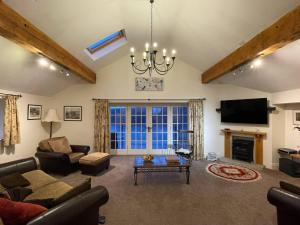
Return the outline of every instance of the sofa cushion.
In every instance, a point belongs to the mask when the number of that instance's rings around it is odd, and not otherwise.
[[[89,178],[80,184],[74,187],[61,196],[53,200],[53,206],[55,206],[64,202],[86,191],[91,189],[91,178]]]
[[[19,173],[12,173],[14,174],[10,174],[3,177],[1,177],[0,182],[3,187],[8,188],[18,187],[18,186],[22,187],[30,185],[30,182],[24,177]]]
[[[73,152],[69,154],[68,155],[69,158],[71,163],[75,163],[79,162],[79,159],[83,157],[85,154],[81,152],[74,152],[73,154]]]
[[[15,202],[7,199],[1,198],[0,199],[0,216],[2,219],[4,224],[7,225],[16,225],[25,224],[31,220],[33,218],[46,211],[48,210],[46,208],[41,206],[28,203],[19,202]]]
[[[38,146],[41,151],[49,152],[53,152],[53,149],[52,151],[51,147],[48,142],[50,140],[55,140],[63,138],[64,137],[53,137],[55,138],[50,138],[43,140],[39,142]]]
[[[29,200],[38,199],[49,199],[53,198],[53,199],[57,198],[61,196],[73,188],[69,185],[63,182],[57,181],[57,182],[49,184],[45,186],[38,189],[31,194],[25,198],[25,201]]]
[[[51,147],[51,149],[55,152],[68,154],[72,152],[72,150],[69,143],[68,139],[65,137],[61,137],[63,138],[55,139],[50,139],[48,142]]]
[[[32,189],[33,193],[34,192],[38,189],[46,185],[56,182],[57,180],[51,176],[50,176],[41,170],[35,170],[22,174],[30,183],[30,187],[29,185],[28,188]]]
[[[80,164],[96,166],[97,165],[109,158],[111,156],[107,153],[95,152],[96,153],[92,153],[83,157],[79,159]]]
[[[26,197],[32,193],[32,190],[30,188],[22,187],[16,187],[9,189],[8,192],[10,196],[10,199],[14,201],[23,201]]]

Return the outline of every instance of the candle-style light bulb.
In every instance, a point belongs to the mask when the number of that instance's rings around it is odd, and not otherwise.
[[[172,51],[172,56],[173,58],[176,54],[176,50],[174,48]]]
[[[143,58],[145,61],[147,57],[147,53],[145,52],[143,52]]]
[[[162,50],[163,54],[163,57],[166,57],[167,50],[165,49]]]
[[[135,63],[135,57],[132,57],[132,63]]]
[[[169,65],[170,65],[170,57],[167,57],[166,60],[166,64]]]
[[[159,45],[155,42],[154,41],[153,46],[154,50],[156,50],[156,49],[158,46]]]
[[[146,52],[150,51],[149,50],[149,43],[146,43],[145,46]]]
[[[134,47],[131,47],[130,49],[131,55],[134,55],[135,51]]]

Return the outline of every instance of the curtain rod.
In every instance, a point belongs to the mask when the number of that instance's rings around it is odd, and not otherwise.
[[[0,93],[1,96],[15,96],[21,98],[23,96],[21,95],[16,95],[12,94]]]
[[[206,98],[201,98],[185,99],[153,99],[147,98],[149,99],[108,99],[106,100],[118,101],[182,101],[197,100],[206,100]],[[107,99],[105,98],[93,98],[92,100],[105,100]]]

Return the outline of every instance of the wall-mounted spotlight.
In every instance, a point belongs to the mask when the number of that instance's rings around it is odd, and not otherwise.
[[[55,71],[56,71],[56,68],[52,63],[49,67],[50,70]]]
[[[43,58],[39,58],[38,61],[39,65],[45,67],[49,65],[49,63],[47,59]]]

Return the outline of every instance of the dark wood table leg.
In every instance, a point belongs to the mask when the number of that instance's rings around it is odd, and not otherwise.
[[[137,168],[135,168],[134,171],[134,177],[135,185],[137,185]]]
[[[188,166],[186,169],[186,184],[190,184],[190,170]]]

